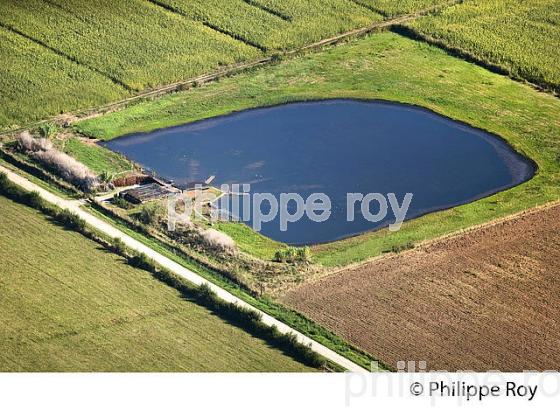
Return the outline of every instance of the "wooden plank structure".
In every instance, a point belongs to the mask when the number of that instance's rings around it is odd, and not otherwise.
[[[210,185],[203,181],[194,181],[196,182],[179,183],[175,183],[172,185],[183,192],[185,192],[197,190],[206,190],[210,188]]]

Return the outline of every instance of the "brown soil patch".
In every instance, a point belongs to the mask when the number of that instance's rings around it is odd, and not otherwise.
[[[560,370],[560,205],[540,211],[425,245],[420,248],[338,273],[290,292],[283,298],[285,303],[303,312],[394,368],[399,360],[426,361],[429,369],[490,371]]]

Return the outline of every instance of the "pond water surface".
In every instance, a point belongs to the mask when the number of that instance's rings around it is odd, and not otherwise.
[[[281,231],[278,219],[263,224],[261,233],[276,240],[293,244],[312,244],[332,241],[381,227],[395,221],[391,213],[383,221],[371,222],[362,217],[358,203],[354,222],[347,221],[347,193],[394,193],[400,204],[407,192],[414,195],[406,219],[472,201],[518,184],[532,177],[534,168],[531,162],[511,149],[509,145],[499,138],[423,109],[400,104],[371,101],[343,100],[329,100],[313,102],[295,103],[265,108],[254,109],[148,133],[131,134],[103,144],[167,178],[181,183],[203,180],[212,175],[217,176],[212,185],[250,183],[252,193],[271,193],[277,197],[282,193],[297,193],[306,198],[313,193],[326,193],[331,201],[331,215],[326,222],[314,222],[305,217],[288,225],[287,231]],[[375,213],[380,207],[372,201],[371,212]]]

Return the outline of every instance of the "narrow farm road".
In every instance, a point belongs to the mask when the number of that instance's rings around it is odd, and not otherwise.
[[[80,201],[64,199],[40,187],[27,179],[0,165],[0,172],[5,173],[10,180],[28,191],[36,191],[45,200],[61,208],[66,209],[76,214],[91,226],[111,237],[120,239],[131,249],[145,254],[159,264],[196,285],[206,284],[222,299],[227,302],[232,302],[258,312],[262,315],[262,321],[269,326],[276,326],[282,334],[293,333],[299,342],[310,346],[312,350],[335,363],[352,372],[366,372],[366,370],[323,345],[309,338],[271,316],[257,309],[223,289],[210,282],[196,273],[182,266],[129,236],[111,225],[82,209]]]

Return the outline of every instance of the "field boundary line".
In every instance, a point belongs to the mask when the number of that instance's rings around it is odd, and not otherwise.
[[[357,0],[347,0],[347,1],[365,9],[378,14],[385,17],[388,17],[386,13],[382,11],[382,10],[375,7],[374,6],[365,4]]]
[[[31,42],[46,49],[60,57],[64,58],[73,63],[90,70],[106,78],[112,82],[116,85],[121,87],[128,91],[135,91],[134,89],[125,83],[118,79],[105,72],[80,61],[73,57],[54,47],[50,46],[42,41],[31,36],[13,27],[2,22],[0,22],[0,26],[6,30],[26,39]]]
[[[29,123],[15,129],[0,131],[0,136],[5,136],[24,131],[39,126],[48,122],[72,122],[96,117],[125,107],[131,103],[148,98],[153,98],[179,91],[183,91],[197,84],[209,83],[224,77],[255,69],[273,63],[283,56],[288,57],[295,56],[301,53],[317,51],[327,46],[332,46],[349,39],[361,37],[377,31],[381,31],[395,25],[429,14],[436,12],[464,1],[465,0],[449,0],[447,2],[408,14],[400,16],[383,21],[374,23],[369,26],[352,30],[291,50],[283,51],[254,60],[235,64],[198,76],[139,92],[132,96],[95,107],[80,109],[49,117],[42,120]],[[151,3],[166,8],[159,4],[158,0],[146,0]],[[176,12],[185,18],[189,17]]]
[[[261,4],[254,0],[243,0],[243,2],[251,6],[259,9],[274,16],[283,20],[287,22],[292,22],[292,18],[291,17],[273,9]]]
[[[311,279],[301,285],[317,282],[328,277],[348,271],[360,268],[373,263],[423,249],[431,245],[453,239],[488,228],[495,226],[556,207],[560,205],[560,198],[508,215],[495,219],[455,231],[430,239],[419,242],[414,248],[397,253],[392,252],[375,256],[359,262],[350,264],[327,271],[326,274]]]
[[[283,334],[293,334],[300,343],[309,346],[309,348],[327,359],[352,372],[368,373],[366,369],[292,328],[284,323],[251,305],[193,271],[188,269],[128,235],[120,230],[83,209],[81,200],[67,200],[40,187],[24,177],[0,165],[0,172],[4,172],[11,181],[28,191],[35,191],[45,200],[50,203],[74,213],[85,221],[88,225],[110,237],[122,240],[126,246],[133,250],[144,254],[158,264],[197,286],[206,285],[221,299],[229,303],[234,303],[241,307],[257,312],[261,315],[263,323],[269,326],[274,326]]]
[[[182,17],[201,24],[206,27],[223,35],[231,38],[235,40],[243,43],[247,46],[255,48],[264,53],[268,51],[264,46],[253,41],[247,39],[237,33],[233,33],[225,29],[219,27],[213,24],[208,21],[203,19],[199,20],[192,18],[186,14],[181,10],[173,6],[163,3],[158,0],[145,0],[153,5],[163,9],[167,12],[176,14]]]

